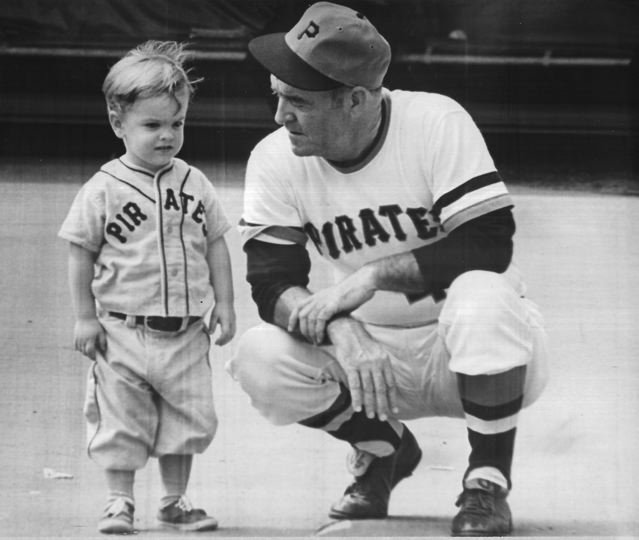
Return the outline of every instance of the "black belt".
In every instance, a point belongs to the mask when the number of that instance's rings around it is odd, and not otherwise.
[[[150,329],[158,331],[177,332],[182,328],[185,317],[171,317],[149,316],[139,316],[135,316],[135,325],[142,325]],[[127,320],[127,315],[119,312],[109,312],[110,315],[116,318],[123,320]],[[201,320],[201,317],[189,316],[185,327],[187,327],[200,320]]]

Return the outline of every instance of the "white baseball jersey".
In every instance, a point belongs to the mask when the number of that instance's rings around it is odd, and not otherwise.
[[[230,227],[213,186],[203,173],[175,157],[167,166],[155,173],[131,166],[122,159],[116,159],[105,164],[79,191],[59,232],[59,236],[97,254],[95,277],[92,283],[93,294],[103,309],[133,315],[176,316],[202,316],[212,306],[213,295],[206,255],[209,244],[224,234]]]
[[[436,241],[461,224],[489,212],[512,205],[512,201],[504,184],[495,173],[495,167],[478,128],[464,109],[450,98],[437,94],[384,89],[386,131],[366,161],[353,169],[340,169],[319,157],[298,157],[293,154],[286,130],[281,128],[263,139],[252,152],[247,168],[243,219],[240,231],[244,241],[254,238],[269,242],[283,242],[277,228],[301,228],[321,255],[335,268],[338,279],[351,273],[366,263],[387,256],[411,250]],[[404,294],[380,291],[372,299],[352,314],[366,322],[385,325],[418,326],[435,322],[442,307],[430,297],[411,303]]]

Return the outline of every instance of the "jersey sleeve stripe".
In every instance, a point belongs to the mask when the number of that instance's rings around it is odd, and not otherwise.
[[[504,208],[514,206],[511,196],[507,194],[500,194],[492,198],[484,200],[467,207],[445,219],[442,223],[443,228],[447,232],[451,231],[463,224],[469,221],[488,213]]]
[[[456,188],[441,196],[434,204],[431,212],[438,217],[444,208],[452,204],[469,193],[494,184],[501,183],[502,181],[498,173],[496,171],[475,177],[469,180]]]
[[[242,217],[239,223],[239,230],[244,244],[247,241],[264,235],[273,237],[304,246],[308,238],[301,227],[292,227],[272,225],[265,225],[246,222]],[[263,240],[268,242],[268,238],[260,238]]]

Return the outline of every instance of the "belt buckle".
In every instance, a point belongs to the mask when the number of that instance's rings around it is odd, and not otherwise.
[[[184,317],[171,317],[145,316],[144,323],[145,327],[151,330],[169,332],[176,332],[183,331],[188,324],[188,318]]]

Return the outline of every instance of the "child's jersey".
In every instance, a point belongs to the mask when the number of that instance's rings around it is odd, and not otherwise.
[[[79,191],[59,232],[59,236],[96,254],[95,276],[92,283],[93,293],[102,309],[133,315],[177,316],[202,316],[213,304],[213,294],[207,257],[208,245],[222,236],[230,227],[215,190],[211,183],[202,172],[175,157],[169,165],[155,173],[131,166],[121,159],[116,159],[105,164]]]

